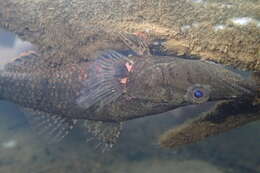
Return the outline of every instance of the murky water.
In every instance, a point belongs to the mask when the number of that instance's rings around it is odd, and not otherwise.
[[[183,109],[179,109],[159,116],[139,119],[127,122],[117,145],[111,151],[103,153],[98,149],[95,149],[96,143],[86,142],[88,136],[83,129],[79,128],[75,129],[72,134],[57,144],[49,144],[34,133],[31,129],[25,117],[23,112],[20,111],[18,106],[8,102],[0,101],[0,172],[7,173],[82,173],[84,172],[93,173],[171,173],[175,172],[182,173],[255,173],[260,172],[260,151],[259,144],[260,124],[256,122],[216,137],[211,137],[201,142],[180,148],[169,150],[163,149],[159,147],[158,142],[159,135],[168,128],[176,126],[186,120],[209,108],[213,103],[202,105],[198,107],[192,106]],[[22,52],[33,47],[30,43],[21,41],[18,37],[11,33],[0,30],[0,58],[1,62],[10,62]],[[203,2],[198,0],[194,0],[195,4]],[[215,28],[221,30],[224,26],[219,26]],[[234,18],[234,22],[239,21]]]

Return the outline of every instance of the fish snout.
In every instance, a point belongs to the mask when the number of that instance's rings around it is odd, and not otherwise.
[[[240,78],[236,77],[238,78],[228,79],[222,78],[220,82],[221,82],[217,89],[216,93],[211,94],[214,95],[213,98],[215,97],[219,100],[223,99],[224,100],[250,100],[255,98],[256,96],[257,90],[255,82],[252,80],[248,80],[241,77]]]

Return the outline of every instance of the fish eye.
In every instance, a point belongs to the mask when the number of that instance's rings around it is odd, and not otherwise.
[[[203,95],[204,95],[202,90],[198,89],[196,89],[193,91],[194,97],[199,98],[203,97]]]
[[[199,104],[203,103],[207,101],[208,101],[210,93],[210,91],[209,86],[197,84],[196,84],[192,86],[187,89],[187,92],[185,96],[185,100],[192,103]]]

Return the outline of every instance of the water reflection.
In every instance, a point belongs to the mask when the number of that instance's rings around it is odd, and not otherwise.
[[[11,62],[16,58],[17,58],[19,54],[27,50],[33,49],[34,47],[33,45],[28,42],[24,41],[23,41],[17,37],[14,33],[8,32],[2,29],[0,29],[0,68],[4,66],[2,65],[5,64],[9,62]]]
[[[5,46],[6,47],[10,48],[14,47],[15,42],[16,38],[16,37],[13,33],[5,31],[2,29],[0,29],[0,46],[2,50]]]

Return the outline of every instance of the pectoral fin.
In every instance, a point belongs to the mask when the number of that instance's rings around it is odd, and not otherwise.
[[[69,133],[73,128],[77,122],[77,120],[68,119],[68,118],[61,116],[43,112],[34,110],[33,109],[23,108],[23,110],[29,122],[38,135],[44,137],[47,141],[48,139],[48,143],[53,143],[61,141],[65,136],[69,134]]]
[[[88,78],[84,81],[82,81],[83,87],[77,100],[78,105],[83,108],[86,109],[99,102],[99,107],[103,107],[103,106],[108,104],[117,99],[124,91],[124,87],[120,81],[123,77],[124,78],[128,76],[128,70],[126,64],[131,63],[128,58],[121,54],[112,50],[110,50],[105,52],[95,60],[91,66],[91,68],[88,73]]]

